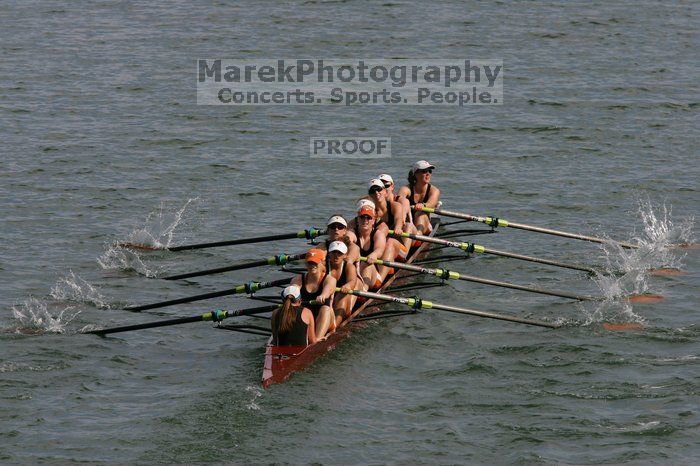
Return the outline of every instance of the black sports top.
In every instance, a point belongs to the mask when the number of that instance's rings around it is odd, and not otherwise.
[[[293,328],[289,332],[277,334],[277,341],[273,341],[273,344],[281,346],[304,346],[308,345],[308,336],[307,338],[308,325],[303,321],[302,316],[303,306],[297,310],[297,314]]]
[[[410,184],[410,193],[409,202],[412,207],[418,203],[414,201],[414,186]],[[428,183],[428,187],[425,194],[423,198],[420,202],[421,203],[425,204],[429,198],[431,189],[431,185],[432,184]]]
[[[391,201],[387,201],[387,206],[388,220],[387,224],[389,228],[389,229],[393,230],[395,226],[395,221],[391,205]]]
[[[323,289],[323,283],[327,275],[327,271],[323,276],[319,283],[318,289],[314,292],[309,292],[306,288],[306,279],[307,273],[302,273],[302,284],[300,288],[301,299],[303,300],[305,304],[312,312],[315,318],[317,318],[320,308],[323,304],[311,304],[310,301],[315,300],[322,291]]]
[[[374,224],[370,237],[369,248],[363,248],[360,243],[359,222],[355,223],[355,231],[358,243],[357,245],[360,249],[361,255],[367,257],[374,249],[374,235],[379,225],[381,225],[384,221],[380,220]]]

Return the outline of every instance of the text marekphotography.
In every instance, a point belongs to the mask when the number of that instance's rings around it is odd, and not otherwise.
[[[322,137],[310,137],[310,154],[311,158],[387,158],[391,157],[391,138],[385,137],[331,136],[326,136]]]
[[[197,104],[202,105],[332,105],[343,106],[366,105],[448,105],[462,107],[476,105],[503,105],[503,60],[491,59],[456,59],[452,60],[402,59],[198,59],[197,64]]]

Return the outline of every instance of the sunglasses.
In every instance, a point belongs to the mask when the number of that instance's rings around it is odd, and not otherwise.
[[[328,229],[341,230],[346,228],[346,226],[339,223],[334,223],[330,225],[328,225]]]
[[[417,170],[416,173],[423,174],[427,173],[432,174],[433,170],[432,168],[427,168],[429,169],[425,169]]]
[[[387,189],[393,185],[393,183],[384,183],[383,182],[385,189]]]
[[[368,215],[361,215],[359,218],[360,220],[369,221],[373,220],[373,217],[372,217]]]
[[[374,187],[370,188],[369,193],[372,194],[383,191],[384,189],[383,187],[381,188],[377,186],[372,186]]]

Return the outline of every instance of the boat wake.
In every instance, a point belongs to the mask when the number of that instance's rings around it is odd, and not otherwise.
[[[144,251],[150,251],[167,249],[171,245],[175,229],[184,223],[185,213],[190,204],[199,198],[191,198],[178,210],[174,212],[165,211],[163,204],[156,210],[150,213],[143,225],[133,230],[122,240],[117,240],[106,246],[106,251],[96,260],[104,270],[132,271],[147,277],[155,277],[159,271],[148,267],[140,255]]]

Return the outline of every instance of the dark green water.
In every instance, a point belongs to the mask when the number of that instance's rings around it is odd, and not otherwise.
[[[281,2],[220,2],[206,4],[131,2],[7,2],[0,6],[0,324],[0,462],[21,464],[248,463],[695,464],[700,457],[700,327],[698,318],[699,250],[664,250],[665,242],[692,239],[693,217],[699,211],[697,5],[648,2],[483,2],[449,3]],[[555,331],[431,311],[371,325],[288,383],[264,392],[259,386],[265,338],[216,330],[204,323],[123,334],[105,339],[76,333],[86,325],[122,325],[252,304],[243,297],[219,299],[141,314],[123,312],[122,306],[217,290],[254,279],[280,278],[283,272],[255,269],[178,283],[144,277],[215,267],[304,248],[299,240],[184,253],[131,253],[110,245],[130,238],[174,244],[294,231],[322,223],[333,212],[349,213],[371,177],[386,171],[401,181],[412,163],[424,157],[438,165],[433,181],[442,189],[446,208],[579,232],[645,241],[645,254],[625,256],[585,243],[508,230],[474,240],[491,247],[592,265],[610,262],[629,271],[623,278],[598,283],[579,273],[491,257],[447,263],[451,269],[496,279],[592,294],[645,291],[665,296],[663,302],[586,304],[459,282],[419,291],[428,300],[564,323]],[[207,57],[238,58],[503,58],[505,104],[498,107],[205,107],[195,105],[195,62]],[[363,161],[310,160],[309,137],[345,134],[392,138],[392,159]],[[681,266],[686,275],[658,277],[642,272],[646,266]],[[605,322],[643,323],[643,330],[610,333],[602,328]]]

